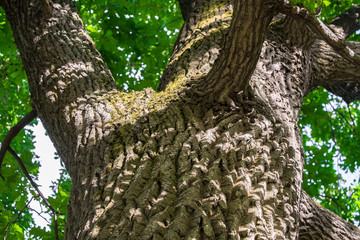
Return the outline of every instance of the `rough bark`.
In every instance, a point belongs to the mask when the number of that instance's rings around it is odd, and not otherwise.
[[[301,204],[300,235],[299,239],[305,239],[307,240],[312,239],[335,240],[348,239],[352,239],[356,240],[360,239],[360,233],[359,228],[351,224],[350,224],[333,213],[325,209],[316,203],[303,191],[303,196],[301,200]]]
[[[337,35],[343,39],[347,38],[360,28],[360,6],[356,6],[341,14],[333,20],[330,26],[334,31]],[[339,83],[333,84],[335,83],[325,83],[324,86],[327,90],[341,97],[348,103],[360,99],[360,85],[355,81],[348,81],[350,82]],[[349,43],[352,49],[357,49],[356,52],[359,53],[360,51],[360,47],[358,43]]]
[[[0,4],[4,9],[11,24],[28,76],[33,103],[68,170],[73,182],[66,233],[67,239],[314,239],[360,239],[359,230],[335,218],[332,214],[315,205],[301,190],[303,163],[301,140],[297,122],[302,99],[306,94],[319,85],[359,82],[359,71],[310,30],[307,26],[291,16],[277,15],[283,1],[245,0],[231,1],[211,0],[179,1],[185,22],[175,46],[170,62],[163,75],[158,93],[148,89],[133,93],[122,93],[116,90],[110,73],[85,30],[72,4],[68,1],[29,0],[13,1],[1,0]]]

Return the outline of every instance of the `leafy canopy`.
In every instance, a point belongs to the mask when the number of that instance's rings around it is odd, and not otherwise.
[[[156,89],[159,78],[169,59],[173,46],[182,23],[182,17],[176,0],[163,1],[159,0],[119,0],[115,1],[101,0],[76,0],[75,4],[86,27],[107,64],[111,70],[118,86],[125,91],[134,91],[149,87]],[[345,173],[354,173],[360,166],[360,152],[359,103],[346,104],[340,99],[319,87],[304,99],[299,125],[303,131],[303,140],[305,151],[305,166],[303,188],[322,205],[349,221],[359,224],[360,218],[360,189],[359,178],[350,184],[344,184]],[[32,196],[39,200],[22,173],[16,161],[8,153],[2,165],[2,173],[7,181],[0,180],[0,238],[6,235],[10,239],[54,239],[53,222],[49,223],[49,229],[35,225],[32,215],[33,212],[26,207]],[[31,110],[31,104],[26,76],[4,12],[0,9],[0,140],[2,140],[9,129]],[[30,174],[36,179],[40,165],[34,153],[33,134],[30,130],[22,130],[18,136],[12,141],[11,146],[21,157]],[[352,6],[360,4],[360,0],[327,0],[321,1],[307,0],[292,0],[295,3],[304,5],[314,13],[322,1],[321,19],[326,22],[330,22],[336,16]],[[56,210],[65,214],[71,187],[71,183],[63,169],[60,179],[53,187],[53,194],[48,200]],[[66,214],[58,218],[61,239],[63,236]],[[351,40],[360,40],[360,34],[353,34]],[[36,119],[32,124],[38,124]]]

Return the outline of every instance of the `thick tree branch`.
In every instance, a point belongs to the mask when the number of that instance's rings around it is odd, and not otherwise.
[[[112,108],[115,104],[109,104],[109,93],[117,92],[114,80],[109,70],[104,62],[87,32],[71,1],[43,1],[31,0],[11,1],[5,0],[1,2],[14,34],[14,38],[19,50],[28,79],[33,104],[59,154],[70,171],[76,171],[80,168],[68,165],[78,163],[79,159],[75,161],[67,161],[74,157],[82,145],[86,142],[87,146],[97,143],[105,134],[105,125],[111,118],[111,113],[116,113]],[[87,131],[95,134],[88,135],[82,130],[87,127],[92,129]],[[80,141],[86,138],[92,138],[90,141]],[[104,96],[100,101],[94,100]],[[92,119],[88,120],[90,114]]]
[[[164,91],[168,84],[176,80],[184,79],[184,73],[186,73],[186,79],[198,79],[207,75],[219,55],[223,40],[228,30],[232,17],[233,2],[229,1],[228,3],[222,4],[215,0],[208,1],[198,0],[195,1],[181,0],[179,2],[183,17],[184,23],[176,41],[170,61],[168,65],[164,71],[159,83],[158,91]],[[206,13],[203,14],[204,9],[212,9]]]
[[[295,18],[303,22],[324,41],[318,40],[312,45],[312,52],[314,59],[312,62],[314,67],[313,82],[314,86],[322,85],[329,91],[341,97],[348,103],[360,99],[360,84],[360,74],[359,70],[360,64],[360,44],[356,42],[345,42],[344,39],[358,29],[360,24],[358,23],[359,15],[359,6],[353,7],[337,17],[329,27],[323,23],[313,14],[303,7],[293,5],[284,3],[281,7],[279,11]]]
[[[341,36],[344,38],[347,38],[357,30],[360,28],[360,6],[356,6],[351,8],[338,16],[331,22],[330,27]],[[348,104],[356,100],[360,100],[360,83],[355,82],[351,82],[343,83],[335,83],[325,84],[324,87],[329,91],[333,93],[338,96],[342,97]],[[354,45],[358,45],[355,42]],[[355,46],[355,49],[359,48]],[[360,53],[360,51],[357,52]]]
[[[358,67],[351,64],[338,55],[323,42],[317,41],[313,46],[313,50],[312,52],[314,59],[313,63],[315,72],[314,75],[316,79],[314,84],[323,86],[329,91],[336,95],[342,97],[348,104],[354,101],[360,99],[360,72]],[[355,53],[360,54],[360,42],[345,42],[349,47],[354,50]]]
[[[344,12],[338,16],[331,22],[330,27],[332,28],[336,28],[336,32],[341,32],[346,40],[346,38],[347,38],[360,28],[360,5],[351,8]]]
[[[183,18],[184,21],[188,21],[186,20],[190,17],[198,16],[199,13],[201,13],[201,10],[203,6],[203,0],[178,0],[179,4]]]
[[[300,211],[300,234],[299,239],[313,239],[332,240],[336,239],[347,240],[360,240],[360,230],[355,226],[347,222],[338,216],[314,202],[308,194],[303,191],[302,195]],[[338,236],[335,239],[334,236]]]
[[[328,84],[323,86],[330,92],[338,96],[342,97],[342,98],[345,102],[349,104],[350,103],[357,100],[360,100],[360,84],[358,83],[338,83],[334,84]]]
[[[30,112],[24,117],[14,126],[8,131],[1,145],[0,154],[0,170],[1,172],[1,167],[5,154],[8,149],[13,138],[15,138],[20,131],[21,130],[28,124],[34,120],[37,116],[37,112],[34,109]],[[0,175],[3,179],[4,181],[4,179],[0,172]]]
[[[300,21],[304,22],[304,24],[308,25],[311,30],[313,31],[322,39],[334,49],[334,51],[353,64],[358,67],[360,67],[360,54],[355,54],[353,50],[346,45],[343,39],[339,38],[336,34],[312,13],[304,7],[302,7],[286,3],[279,7],[279,11],[290,16],[292,16]]]
[[[201,79],[198,83],[195,89],[196,94],[210,96],[209,101],[227,102],[229,94],[245,90],[248,86],[249,81],[258,61],[265,38],[268,31],[271,20],[276,13],[274,10],[274,5],[271,3],[268,4],[260,0],[252,0],[250,1],[235,1],[233,8],[233,14],[231,24],[229,28],[229,33],[226,37],[222,51],[216,64],[205,79]]]

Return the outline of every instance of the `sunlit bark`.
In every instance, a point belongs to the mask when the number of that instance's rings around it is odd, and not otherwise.
[[[328,212],[318,207],[302,192],[303,150],[297,122],[302,98],[320,84],[336,83],[359,82],[359,72],[302,23],[292,16],[279,15],[279,1],[249,0],[230,1],[179,1],[185,23],[177,40],[169,65],[165,70],[157,92],[147,88],[140,92],[122,93],[115,89],[112,77],[84,28],[73,6],[69,1],[54,2],[33,0],[10,1],[2,0],[1,4],[12,26],[29,80],[33,103],[70,174],[73,183],[66,232],[67,239],[290,239],[326,237],[322,239],[357,239],[360,232],[354,227],[337,219],[340,225],[334,223]],[[349,74],[343,79],[332,78],[336,71],[344,71],[344,63]],[[337,226],[350,232],[336,231]],[[321,221],[323,228],[316,227]]]

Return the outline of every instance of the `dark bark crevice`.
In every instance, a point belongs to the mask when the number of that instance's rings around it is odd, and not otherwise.
[[[201,14],[203,6],[203,0],[195,0],[197,1],[191,0],[178,0],[179,4],[183,18],[184,22],[188,22],[190,17],[191,18],[192,18],[191,22],[196,23],[196,22],[198,18],[199,14]]]

